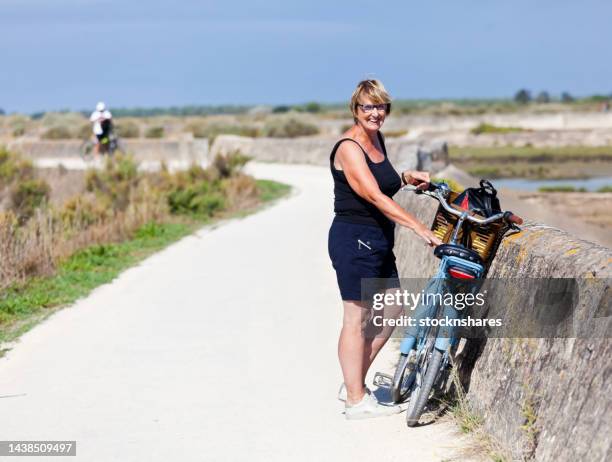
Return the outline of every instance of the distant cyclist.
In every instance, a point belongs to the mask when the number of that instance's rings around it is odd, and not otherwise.
[[[93,125],[92,130],[97,139],[97,141],[94,152],[98,154],[107,150],[112,130],[112,115],[110,111],[108,111],[104,102],[97,102],[96,109],[90,116],[90,121]]]

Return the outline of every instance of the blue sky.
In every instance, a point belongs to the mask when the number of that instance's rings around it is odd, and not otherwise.
[[[612,93],[612,2],[608,0],[458,0],[377,2],[357,0],[298,1],[284,0],[165,1],[95,0],[0,0],[0,108],[13,111],[89,108],[101,99],[116,107],[185,105],[190,104],[278,104],[310,101],[335,102],[347,100],[357,80],[372,76],[382,79],[392,95],[399,98],[507,97],[523,86],[537,92],[544,89],[557,94],[566,89],[573,94]]]

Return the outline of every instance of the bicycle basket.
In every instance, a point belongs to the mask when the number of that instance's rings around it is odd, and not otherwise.
[[[503,236],[508,229],[508,225],[504,221],[482,226],[478,226],[465,222],[458,234],[458,238],[457,242],[472,250],[476,251],[487,266],[492,259]],[[449,213],[440,205],[435,216],[431,229],[437,237],[445,243],[449,243],[458,220],[457,217]],[[451,191],[448,201],[449,204],[454,204],[459,206],[464,205],[469,201],[469,191],[480,188],[469,188],[462,192]],[[496,204],[495,208],[499,209],[499,201],[495,198]],[[483,218],[482,214],[476,213],[477,217]]]

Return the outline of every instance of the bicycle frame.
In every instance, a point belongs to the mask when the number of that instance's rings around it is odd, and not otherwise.
[[[430,281],[424,293],[426,294],[433,293],[437,294],[443,292],[448,285],[444,283],[453,278],[448,271],[452,268],[457,268],[469,271],[475,275],[475,279],[480,279],[484,274],[485,270],[483,266],[454,256],[444,256],[442,260],[437,273]],[[428,338],[430,327],[406,328],[406,335],[400,345],[400,352],[403,354],[409,354],[413,348],[419,351],[424,348]],[[435,348],[443,352],[448,351],[448,347],[456,341],[453,335],[453,327],[440,327],[440,335],[436,336]],[[421,305],[415,311],[417,315],[415,318],[417,323],[426,317],[432,317],[436,315],[438,306]],[[444,306],[444,316],[450,319],[458,319],[462,314],[462,310],[458,310],[451,306]]]

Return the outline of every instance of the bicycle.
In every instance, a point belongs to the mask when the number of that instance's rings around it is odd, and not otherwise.
[[[99,150],[98,152],[101,156],[106,155],[112,157],[116,151],[125,152],[120,139],[112,132],[107,136],[103,137],[100,141],[95,140],[90,137],[83,141],[79,149],[80,156],[84,161],[88,162],[92,160],[94,151],[97,145],[99,145]]]
[[[476,292],[487,270],[487,259],[496,248],[505,231],[523,223],[522,219],[511,212],[500,212],[486,218],[475,213],[483,210],[467,210],[448,201],[449,197],[458,194],[452,192],[446,183],[430,183],[428,190],[415,192],[425,194],[438,200],[441,205],[434,224],[434,232],[439,231],[439,235],[449,241],[436,247],[433,254],[441,260],[437,273],[429,282],[423,294],[440,294],[446,291],[452,293],[461,290]],[[442,390],[449,372],[450,350],[458,345],[459,339],[454,337],[454,327],[426,324],[425,327],[409,328],[400,345],[400,356],[391,385],[391,396],[394,403],[408,402],[406,413],[407,425],[411,427],[417,424],[433,391]],[[462,315],[462,310],[435,302],[430,305],[421,305],[417,310],[417,320],[424,319],[424,314],[431,319],[440,319],[441,315],[449,319],[459,319]],[[497,225],[499,234],[485,242],[481,228]],[[476,242],[470,242],[470,233],[463,227],[467,224],[476,225]],[[378,383],[392,378],[380,374]],[[479,251],[471,249],[469,244],[478,249]],[[491,183],[485,182],[493,190]]]

